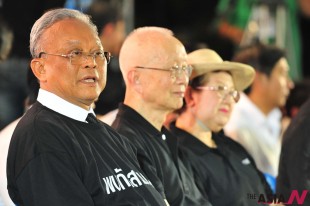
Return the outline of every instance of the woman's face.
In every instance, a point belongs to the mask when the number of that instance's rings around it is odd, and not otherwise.
[[[229,73],[223,71],[219,72],[213,72],[208,74],[208,82],[201,86],[199,90],[192,90],[193,99],[192,109],[195,116],[205,124],[208,128],[214,132],[217,132],[221,130],[229,120],[235,101],[232,95],[233,91],[236,93],[232,77]]]

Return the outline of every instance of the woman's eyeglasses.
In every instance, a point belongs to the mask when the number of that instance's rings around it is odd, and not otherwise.
[[[196,89],[203,90],[213,91],[217,91],[224,100],[229,94],[233,98],[236,103],[238,102],[240,98],[240,94],[239,91],[231,89],[226,86],[198,86],[200,87],[196,87]]]

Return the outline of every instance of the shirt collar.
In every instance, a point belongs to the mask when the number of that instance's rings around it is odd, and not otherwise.
[[[42,89],[39,89],[39,91],[37,101],[41,103],[43,105],[52,110],[68,117],[82,122],[86,122],[86,118],[88,114],[89,113],[94,113],[92,114],[96,115],[91,107],[88,111],[63,99],[56,95],[52,93]]]
[[[169,125],[172,132],[179,140],[181,144],[184,147],[188,149],[189,149],[195,153],[200,154],[198,155],[203,155],[210,152],[212,149],[203,143],[198,139],[194,136],[188,132],[184,130],[177,127],[176,128],[175,122],[173,122]],[[213,134],[212,135],[213,137]]]
[[[236,106],[237,107],[238,107],[242,110],[248,114],[251,114],[251,116],[255,116],[256,121],[259,122],[264,123],[271,124],[276,121],[277,122],[279,122],[281,118],[282,115],[280,110],[279,108],[275,108],[271,111],[269,112],[267,116],[247,97],[248,96],[243,93],[241,93],[241,97],[240,100]]]
[[[279,108],[275,108],[271,111],[269,112],[267,116],[248,98],[246,94],[241,93],[241,97],[239,102],[238,103],[238,104],[234,106],[239,108],[235,108],[235,110],[239,110],[239,112],[243,114],[241,115],[247,117],[247,120],[253,119],[251,121],[259,127],[262,126],[266,128],[276,137],[280,136],[281,126],[281,122],[282,114],[280,109]]]
[[[152,136],[160,136],[162,135],[161,131],[159,131],[149,122],[139,113],[131,107],[123,103],[120,103],[119,108],[118,116],[121,116],[127,118],[125,119],[130,119],[131,122],[134,122],[141,127],[145,129],[143,130],[146,131]]]

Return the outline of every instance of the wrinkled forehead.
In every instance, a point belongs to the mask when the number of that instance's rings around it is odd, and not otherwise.
[[[187,54],[185,48],[182,43],[175,38],[174,37],[172,38],[166,39],[159,44],[159,45],[154,47],[150,45],[147,49],[149,52],[151,59],[151,61],[158,63],[162,63],[172,65],[178,64],[176,65],[185,64],[187,61]]]
[[[52,25],[51,27],[47,28],[42,37],[42,39],[45,39],[49,41],[47,42],[53,42],[53,46],[57,44],[57,42],[61,44],[62,46],[81,45],[82,43],[93,44],[101,48],[102,48],[102,45],[96,31],[91,27],[87,24],[79,20],[75,19],[65,19],[60,21],[59,21]]]

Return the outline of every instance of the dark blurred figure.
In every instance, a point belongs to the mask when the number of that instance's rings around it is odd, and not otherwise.
[[[310,38],[309,40],[310,32],[310,1],[308,0],[298,0],[300,11],[299,16],[299,20],[301,39],[302,45],[301,49],[302,56],[302,60],[303,76],[309,78],[310,76],[310,60],[309,56],[310,52]]]
[[[283,113],[284,115],[282,121],[282,132],[285,132],[286,129],[289,125],[292,119],[296,116],[299,111],[301,106],[305,103],[310,96],[310,80],[309,78],[305,78],[305,79],[295,82],[295,86],[294,87],[291,91],[289,95],[286,103],[284,108],[283,109]]]
[[[291,91],[286,103],[285,108],[285,115],[289,117],[290,118],[294,118],[297,114],[299,112],[300,108],[305,101],[310,97],[310,79],[308,78],[297,82],[295,82],[295,86],[294,87]]]
[[[219,0],[206,1],[200,0],[194,0],[190,1],[184,0],[135,0],[135,27],[147,26],[148,25],[165,27],[171,29],[175,35],[184,45],[188,52],[201,48],[211,48],[219,52],[220,55],[225,59],[232,57],[232,44],[229,44],[228,40],[219,37],[219,35],[211,32],[211,23],[215,17],[216,7]]]
[[[24,102],[27,95],[27,69],[29,65],[30,58],[28,44],[29,46],[29,37],[30,29],[34,22],[48,9],[56,7],[63,7],[65,0],[30,0],[26,2],[19,0],[4,0],[0,8],[0,12],[12,30],[14,39],[12,43],[12,47],[9,57],[4,61],[0,62],[0,129],[4,128],[6,125],[22,115],[24,111]],[[6,42],[10,41],[8,38]]]
[[[91,16],[93,21],[98,28],[99,36],[102,42],[104,42],[104,50],[111,52],[113,57],[110,62],[108,66],[107,77],[107,83],[104,91],[100,94],[99,98],[96,103],[95,112],[98,115],[103,115],[112,110],[116,109],[119,103],[123,101],[125,92],[125,86],[122,75],[119,68],[119,63],[118,59],[120,48],[124,40],[126,34],[125,31],[125,23],[122,15],[120,11],[120,5],[112,5],[110,1],[104,0],[95,0],[89,8],[85,13]]]
[[[21,64],[24,62],[17,62],[13,65],[8,57],[11,51],[13,39],[13,30],[9,25],[6,19],[2,16],[0,18],[0,129],[2,129],[5,125],[14,120],[14,116],[12,119],[17,100],[16,102],[14,97],[16,90],[21,89],[18,85],[26,86],[26,77],[19,82],[14,81],[19,77],[16,74],[18,68],[16,64]],[[24,94],[19,98],[24,98],[25,96]]]
[[[11,55],[14,56],[30,59],[29,50],[29,36],[30,30],[35,20],[39,18],[43,13],[43,12],[52,8],[63,7],[65,0],[29,0],[25,1],[19,0],[3,0],[2,8],[0,8],[0,13],[2,13],[7,20],[9,25],[12,27],[14,34],[14,39],[12,51]],[[27,70],[28,66],[24,69]]]
[[[0,16],[0,62],[6,60],[11,50],[13,38],[13,34],[12,30],[7,23],[7,22],[1,14]]]
[[[26,90],[27,86],[26,81],[26,70],[29,62],[24,59],[18,59],[14,57],[9,57],[11,50],[14,36],[13,32],[11,28],[7,23],[4,18],[0,18],[0,68],[0,130],[6,126],[9,123],[18,117],[23,113],[23,102],[26,96]]]
[[[7,182],[6,167],[8,150],[10,141],[14,130],[16,126],[20,119],[20,116],[19,118],[13,121],[0,131],[0,186],[0,206],[13,206],[14,204],[10,198],[8,194],[7,186]],[[25,112],[36,100],[38,94],[39,88],[39,84],[37,79],[34,75],[30,67],[28,67],[27,76],[27,98],[25,102],[24,108]]]
[[[310,149],[310,140],[309,136],[310,132],[310,99],[308,99],[302,106],[299,111],[295,118],[293,118],[291,122],[284,135],[280,159],[279,170],[277,181],[277,194],[281,194],[287,199],[290,197],[292,190],[298,190],[300,195],[303,190],[310,190],[310,155],[309,157]],[[307,194],[303,205],[310,205],[310,198]]]
[[[3,149],[3,144],[7,145],[8,148],[8,143],[10,141],[5,141],[4,138],[0,137],[0,144],[1,151],[5,152],[5,155],[1,154],[0,157],[0,204],[1,206],[8,205],[6,206],[13,205],[13,204],[8,196],[7,190],[6,187],[6,176],[5,174],[7,150]],[[1,15],[0,17],[0,66],[3,60],[4,61],[5,61],[10,52],[13,38],[13,33],[11,29],[10,29],[5,21]],[[2,128],[3,123],[4,119],[3,114],[6,111],[0,111],[0,127]],[[0,68],[0,79],[4,79],[2,76],[2,71]],[[0,98],[0,106],[2,101],[1,96]],[[3,141],[7,142],[7,144],[1,142],[3,142]],[[1,136],[2,131],[1,133],[0,131],[0,136]],[[0,83],[0,87],[1,85],[3,83]]]

